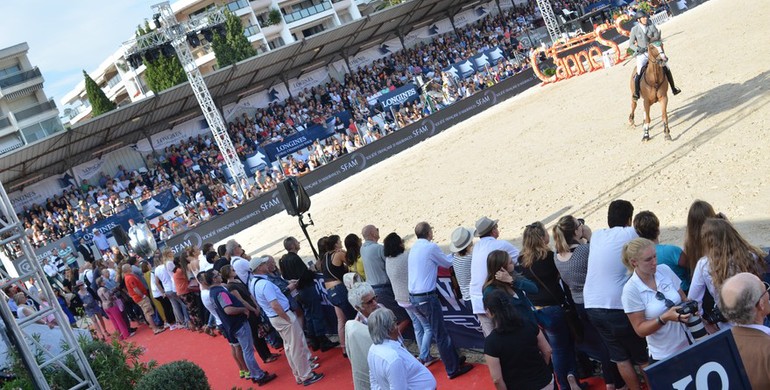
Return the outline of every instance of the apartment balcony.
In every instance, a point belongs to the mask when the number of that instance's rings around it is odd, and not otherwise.
[[[0,154],[4,154],[24,146],[24,142],[19,139],[17,139],[12,142],[4,145],[5,146],[0,147]]]
[[[51,100],[44,102],[14,113],[13,114],[17,122],[21,122],[27,119],[32,118],[40,114],[48,112],[58,112],[55,102],[51,98]]]
[[[248,0],[237,0],[229,3],[226,6],[229,11],[239,16],[243,14],[245,12],[239,12],[237,11],[244,10],[249,10],[250,12],[251,6]]]
[[[251,25],[249,26],[244,28],[244,35],[248,38],[249,38],[262,32],[258,25]]]
[[[4,97],[15,98],[21,91],[21,94],[26,94],[32,91],[42,88],[44,80],[40,71],[36,66],[35,68],[8,76],[0,79],[0,97]]]
[[[1,132],[7,128],[12,126],[12,124],[9,118],[7,117],[3,117],[1,118],[0,119],[0,132]]]
[[[330,10],[332,9],[332,4],[327,1],[323,2],[323,3],[296,11],[284,15],[284,19],[287,24],[290,24],[310,17]]]

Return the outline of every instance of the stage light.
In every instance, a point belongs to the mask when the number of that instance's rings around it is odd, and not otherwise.
[[[201,32],[204,37],[204,39],[210,43],[213,42],[213,35],[214,35],[211,29],[205,29],[201,31]]]
[[[157,13],[153,15],[154,26],[155,24],[156,29],[159,29],[161,26],[160,17],[162,16],[158,13]]]
[[[166,43],[160,47],[161,54],[164,56],[169,57],[174,57],[176,53],[173,47],[170,43]]]
[[[199,47],[201,43],[197,33],[193,32],[187,34],[187,41],[193,49],[194,48]]]
[[[147,50],[143,53],[144,55],[145,60],[149,61],[150,63],[154,63],[160,56],[160,50],[156,48],[152,48]]]
[[[220,25],[217,25],[212,28],[216,33],[220,35],[220,37],[224,38],[226,34],[226,29],[224,25],[222,24],[218,24]]]
[[[129,64],[132,68],[137,69],[142,65],[142,59],[140,54],[136,53],[130,55],[127,59],[127,60]]]

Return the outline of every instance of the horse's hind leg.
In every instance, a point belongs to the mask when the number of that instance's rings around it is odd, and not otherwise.
[[[628,125],[633,127],[635,125],[634,120],[635,122],[635,112],[637,105],[637,100],[636,100],[632,98],[631,101],[631,112],[628,119]]]
[[[672,140],[668,123],[667,110],[667,96],[662,97],[660,101],[662,112],[662,118],[664,129],[664,138],[667,142]]]

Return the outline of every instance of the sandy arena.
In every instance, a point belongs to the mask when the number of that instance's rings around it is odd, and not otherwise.
[[[713,0],[660,25],[675,80],[684,93],[669,99],[669,117],[673,142],[664,142],[659,105],[652,106],[651,142],[641,143],[643,107],[637,108],[635,129],[626,124],[630,108],[628,80],[634,64],[613,67],[544,87],[537,87],[492,108],[313,197],[311,213],[316,226],[309,229],[314,242],[323,235],[357,233],[369,222],[379,226],[382,238],[393,230],[413,241],[414,224],[425,219],[435,227],[435,241],[446,251],[451,232],[458,224],[471,227],[482,214],[500,219],[501,237],[519,244],[524,226],[539,219],[549,226],[566,213],[584,218],[593,229],[605,228],[607,204],[618,197],[632,201],[636,211],[650,210],[656,213],[662,224],[661,241],[682,245],[688,207],[694,199],[705,199],[727,215],[753,244],[770,246],[770,195],[764,186],[770,173],[770,106],[770,48],[762,37],[770,36],[770,1]],[[296,219],[283,212],[234,236],[250,253],[279,255],[284,252],[281,242],[286,235],[302,236]],[[303,238],[302,256],[313,256]]]

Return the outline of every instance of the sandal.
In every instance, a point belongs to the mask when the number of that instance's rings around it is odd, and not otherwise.
[[[264,360],[264,363],[270,363],[276,361],[282,355],[278,354],[271,354],[269,357]]]

